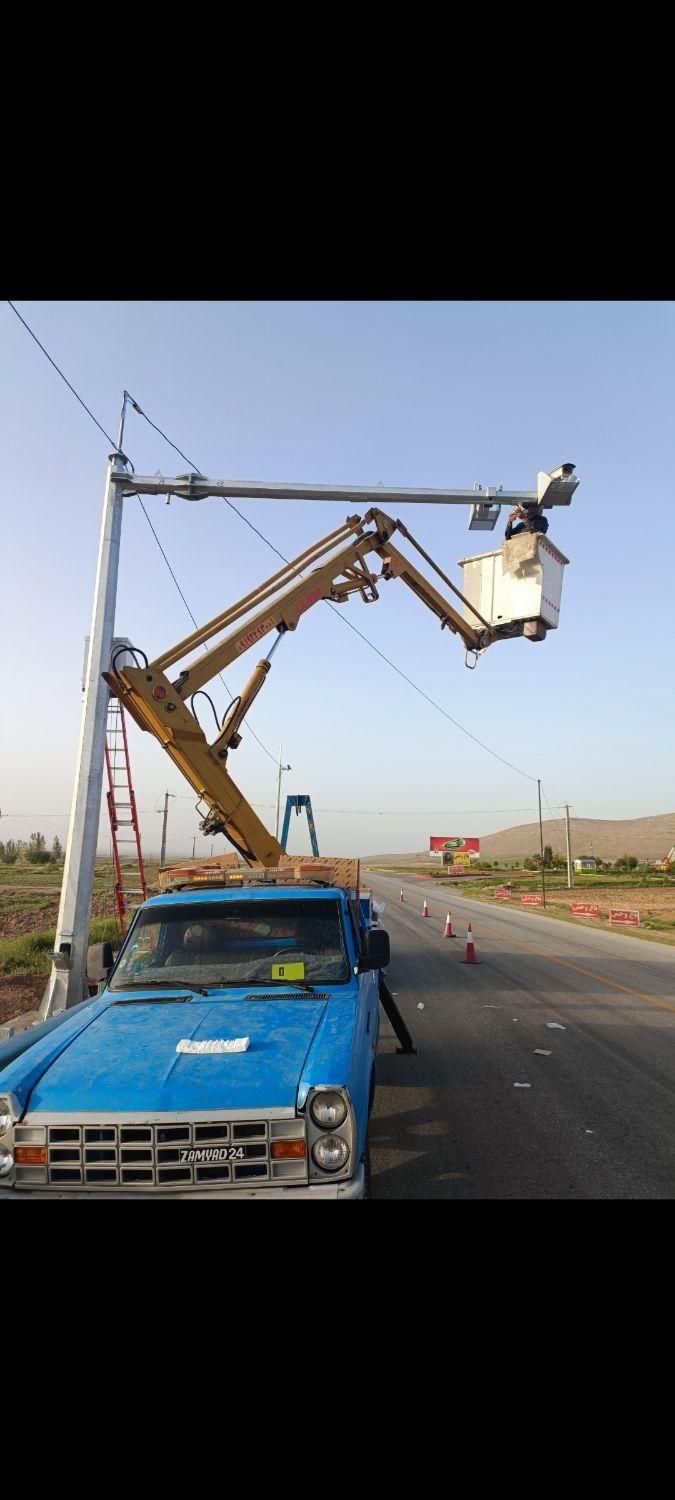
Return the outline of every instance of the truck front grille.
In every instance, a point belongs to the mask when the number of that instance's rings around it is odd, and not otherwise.
[[[207,1122],[173,1121],[163,1124],[133,1123],[65,1123],[46,1126],[47,1166],[40,1174],[44,1185],[57,1188],[115,1189],[196,1189],[211,1186],[238,1188],[250,1183],[301,1183],[307,1180],[307,1158],[275,1159],[272,1154],[273,1142],[304,1139],[305,1127],[303,1119],[259,1120],[215,1119]],[[36,1169],[16,1167],[16,1184],[37,1185]]]

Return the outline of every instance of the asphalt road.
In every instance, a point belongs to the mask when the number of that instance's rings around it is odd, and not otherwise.
[[[393,1029],[382,1014],[376,1101],[371,1122],[372,1195],[374,1199],[670,1199],[675,1197],[675,948],[460,898],[452,887],[436,890],[430,881],[367,874],[375,898],[387,902],[382,924],[390,934],[392,957],[386,977],[418,1049],[417,1056],[397,1055]],[[472,922],[478,965],[463,965],[467,922]],[[456,938],[442,936],[448,905]],[[431,917],[420,916],[425,895]]]

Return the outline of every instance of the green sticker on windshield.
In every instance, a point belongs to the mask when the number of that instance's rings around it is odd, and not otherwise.
[[[302,980],[305,976],[305,969],[304,962],[293,962],[291,963],[273,963],[271,975],[272,979],[280,980],[284,979],[295,980]]]

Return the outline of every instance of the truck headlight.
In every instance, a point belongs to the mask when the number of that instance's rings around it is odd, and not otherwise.
[[[342,1095],[334,1091],[326,1090],[316,1094],[311,1101],[310,1110],[313,1121],[319,1127],[323,1129],[338,1129],[345,1121],[347,1114],[347,1104]]]
[[[11,1100],[6,1096],[0,1095],[0,1136],[10,1129],[14,1120],[14,1116],[11,1107]]]
[[[12,1170],[14,1163],[13,1154],[6,1148],[0,1145],[0,1178],[7,1176]]]
[[[349,1145],[342,1137],[330,1135],[316,1141],[312,1148],[312,1156],[316,1164],[324,1170],[331,1172],[339,1171],[346,1163],[349,1156]]]

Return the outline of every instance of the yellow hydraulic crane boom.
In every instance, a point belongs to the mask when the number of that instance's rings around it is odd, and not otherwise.
[[[152,733],[193,788],[204,808],[202,828],[206,834],[223,833],[249,865],[277,866],[284,861],[284,850],[263,824],[227,772],[227,755],[240,744],[239,730],[270,669],[272,653],[284,633],[295,630],[302,616],[321,599],[340,604],[357,592],[366,604],[378,600],[377,582],[399,577],[452,633],[459,635],[468,650],[478,652],[500,637],[520,632],[514,626],[491,628],[414,539],[404,524],[373,508],[363,517],[354,516],[285,565],[251,593],[148,664],[117,668],[116,659],[125,647],[114,652],[106,682],[141,728]],[[275,629],[278,635],[268,655],[259,662],[239,697],[230,704],[217,736],[210,745],[188,701],[219,673]],[[391,542],[395,531],[404,535],[477,619],[475,628],[469,623]],[[191,662],[172,679],[168,674],[176,664],[226,630],[225,637]],[[378,575],[371,572],[365,559],[374,552],[383,564]],[[135,659],[145,654],[134,650]]]

